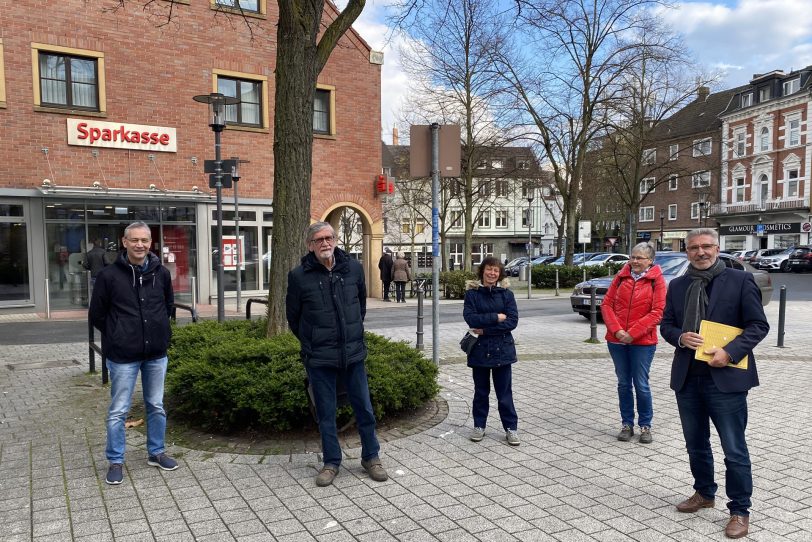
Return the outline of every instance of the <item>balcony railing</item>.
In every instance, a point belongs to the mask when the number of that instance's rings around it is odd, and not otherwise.
[[[804,209],[808,209],[809,205],[806,199],[783,199],[779,200],[769,200],[762,203],[751,203],[714,204],[710,206],[709,215],[714,216],[734,214],[744,214],[761,212],[779,210]]]

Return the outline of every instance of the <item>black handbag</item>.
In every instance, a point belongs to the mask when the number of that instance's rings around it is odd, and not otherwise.
[[[473,334],[467,331],[463,337],[460,342],[460,346],[462,350],[468,355],[470,355],[479,338],[478,335]]]

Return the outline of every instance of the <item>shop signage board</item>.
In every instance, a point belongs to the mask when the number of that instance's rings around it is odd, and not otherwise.
[[[793,222],[791,223],[775,223],[753,224],[747,224],[727,226],[720,226],[719,231],[719,235],[756,235],[759,231],[759,225],[763,234],[780,234],[801,233],[801,222]]]
[[[241,270],[245,270],[245,266],[244,257],[240,257],[244,254],[244,236],[241,235],[239,239],[239,248],[238,245],[236,236],[230,235],[223,235],[222,240],[223,268],[226,271],[235,271],[237,268],[239,256]]]
[[[67,118],[67,139],[69,145],[84,146],[98,148],[113,148],[137,150],[152,152],[177,152],[177,137],[175,128],[82,119]]]

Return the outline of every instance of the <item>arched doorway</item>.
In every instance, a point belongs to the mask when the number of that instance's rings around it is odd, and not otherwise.
[[[374,221],[366,210],[354,202],[345,202],[334,203],[325,211],[323,220],[330,223],[336,231],[338,237],[337,246],[359,261],[364,269],[368,297],[381,297],[382,287],[379,277],[377,264],[382,254],[383,232],[383,220]]]

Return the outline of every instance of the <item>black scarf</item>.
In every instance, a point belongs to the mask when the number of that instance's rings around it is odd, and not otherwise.
[[[716,262],[706,270],[697,269],[693,265],[689,265],[687,273],[692,278],[692,282],[686,291],[685,304],[685,311],[682,326],[683,331],[697,332],[699,329],[700,321],[704,319],[707,311],[708,299],[706,287],[713,279],[724,271],[726,267],[724,263],[721,259],[717,258]]]

